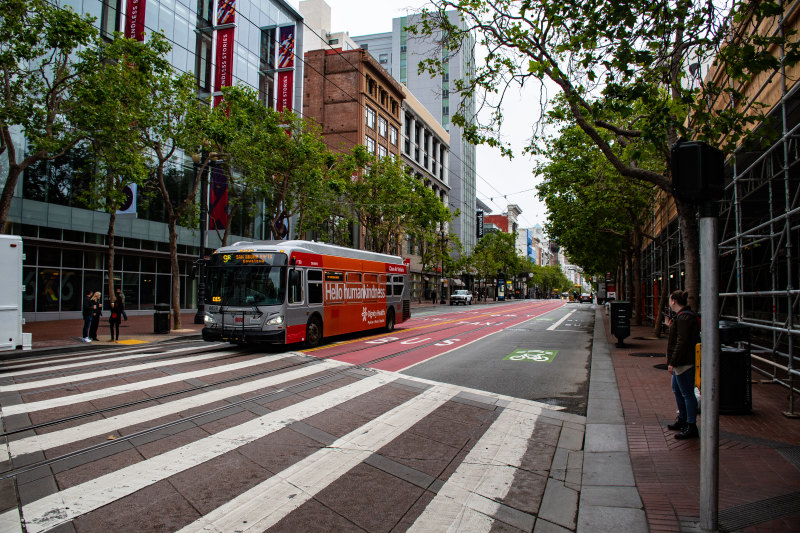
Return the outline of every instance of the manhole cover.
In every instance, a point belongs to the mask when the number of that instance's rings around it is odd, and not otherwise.
[[[654,368],[663,370],[667,370],[668,369],[668,365],[666,364],[658,364],[654,365]]]
[[[665,357],[666,353],[650,352],[634,352],[629,354],[630,356],[639,357]]]

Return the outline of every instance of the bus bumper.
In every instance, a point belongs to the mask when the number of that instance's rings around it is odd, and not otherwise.
[[[208,341],[223,341],[233,343],[257,343],[284,344],[286,341],[286,333],[284,330],[267,332],[259,331],[253,331],[237,329],[203,328],[202,333],[203,340]]]

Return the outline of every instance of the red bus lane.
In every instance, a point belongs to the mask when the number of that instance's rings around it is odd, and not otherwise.
[[[564,303],[560,301],[545,301],[530,305],[510,306],[478,313],[450,313],[422,319],[418,322],[412,319],[406,323],[408,327],[386,334],[355,340],[306,352],[316,357],[335,359],[339,361],[391,371],[397,371],[448,352],[489,335],[496,334],[504,329],[527,321],[561,307]]]

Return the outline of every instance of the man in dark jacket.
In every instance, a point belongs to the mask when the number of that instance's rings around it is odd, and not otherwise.
[[[669,299],[670,310],[675,314],[674,318],[667,318],[666,323],[670,329],[667,350],[667,359],[668,369],[672,376],[672,389],[675,396],[678,410],[678,417],[674,423],[668,425],[668,429],[678,431],[674,438],[680,439],[697,438],[699,434],[696,424],[697,406],[697,400],[695,394],[695,345],[700,342],[700,328],[698,315],[688,307],[688,293],[679,290],[672,293]]]
[[[93,291],[88,291],[83,299],[82,310],[82,314],[84,322],[82,333],[82,342],[91,342],[89,335],[90,328],[95,307],[95,303],[92,299]]]

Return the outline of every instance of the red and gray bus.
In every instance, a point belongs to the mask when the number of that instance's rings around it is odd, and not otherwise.
[[[205,326],[202,333],[205,340],[238,343],[268,343],[281,344],[304,343],[307,348],[319,345],[323,338],[380,328],[390,331],[410,317],[409,269],[400,257],[352,249],[308,241],[275,241],[240,242],[216,250],[205,264]]]

